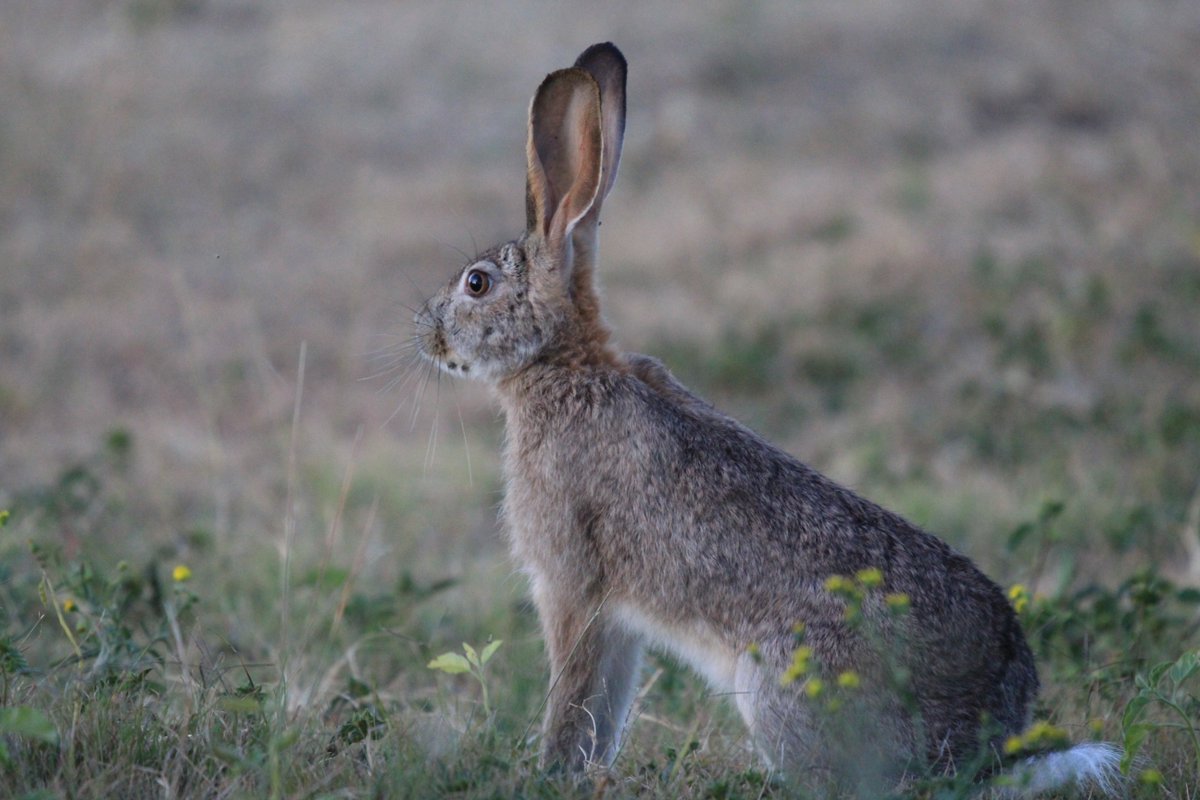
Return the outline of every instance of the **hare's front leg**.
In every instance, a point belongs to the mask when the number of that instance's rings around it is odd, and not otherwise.
[[[622,628],[599,600],[590,603],[569,595],[574,587],[563,587],[563,592],[535,591],[535,599],[545,634],[551,670],[550,685],[543,728],[542,767],[559,766],[576,773],[591,763],[609,765],[616,756],[622,731],[626,722],[640,665],[641,641],[636,634]]]

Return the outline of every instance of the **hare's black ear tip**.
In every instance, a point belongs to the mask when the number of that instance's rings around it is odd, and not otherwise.
[[[621,51],[611,42],[600,42],[590,46],[580,55],[576,62],[576,66],[583,66],[587,63],[602,59],[610,59],[618,63],[622,68],[628,64]]]

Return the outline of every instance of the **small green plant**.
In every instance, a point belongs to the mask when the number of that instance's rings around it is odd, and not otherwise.
[[[1200,774],[1200,735],[1196,720],[1200,718],[1200,697],[1183,687],[1200,669],[1200,649],[1183,653],[1177,660],[1157,664],[1145,674],[1138,673],[1134,678],[1138,693],[1127,703],[1122,719],[1123,741],[1125,752],[1121,765],[1122,771],[1127,774],[1135,763],[1137,756],[1149,734],[1158,728],[1186,732],[1192,745],[1196,769],[1196,774]],[[1169,710],[1172,720],[1153,723],[1145,721],[1146,713],[1153,705]]]
[[[58,733],[51,719],[40,710],[24,706],[0,708],[0,737],[7,735],[26,737],[53,746],[57,745],[59,740]],[[9,766],[12,761],[8,748],[3,738],[0,738],[0,766]]]
[[[163,685],[152,676],[160,675],[167,656],[180,636],[180,618],[189,614],[198,599],[186,586],[192,572],[186,565],[176,565],[168,581],[162,580],[153,561],[140,571],[134,571],[126,561],[119,562],[109,576],[87,561],[80,560],[68,565],[63,564],[58,554],[34,544],[32,551],[42,571],[39,592],[43,604],[48,609],[71,646],[72,654],[65,662],[78,664],[86,681],[99,683],[142,684],[153,691],[161,691]]]
[[[9,699],[9,692],[10,682],[13,677],[30,673],[30,669],[24,654],[19,647],[14,637],[0,635],[0,706],[8,705]]]
[[[51,745],[58,745],[58,733],[51,719],[40,710],[25,706],[7,707],[10,676],[28,673],[29,669],[23,654],[14,642],[8,637],[0,637],[0,678],[4,679],[0,697],[0,715],[0,734],[26,737]],[[8,767],[11,763],[11,757],[4,739],[0,738],[0,765]],[[11,516],[9,510],[0,508],[0,529],[6,527]]]
[[[477,680],[481,688],[481,694],[485,715],[490,718],[491,710],[486,680],[484,675],[486,665],[501,645],[503,640],[495,640],[486,645],[481,653],[467,643],[462,644],[465,656],[454,652],[443,653],[429,662],[426,667],[449,674],[458,674],[469,673]]]

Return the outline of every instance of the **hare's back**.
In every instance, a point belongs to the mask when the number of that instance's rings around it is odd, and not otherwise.
[[[632,398],[616,410],[626,429],[629,456],[614,464],[612,507],[617,525],[637,531],[636,542],[641,554],[654,553],[653,572],[656,580],[671,573],[674,585],[696,586],[722,602],[737,594],[746,603],[773,613],[789,613],[839,616],[843,606],[824,589],[829,578],[838,574],[850,578],[867,569],[878,569],[884,578],[880,593],[906,593],[926,646],[975,645],[977,653],[1010,636],[1016,621],[999,587],[966,558],[934,535],[834,482],[740,424],[698,403],[680,403],[648,389],[630,392]]]

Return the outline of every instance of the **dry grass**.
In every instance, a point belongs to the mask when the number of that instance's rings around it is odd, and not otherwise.
[[[1002,580],[1034,582],[1049,594],[1095,583],[1111,587],[1145,566],[1187,586],[1200,582],[1195,510],[1200,499],[1200,147],[1200,8],[1191,2],[733,2],[580,4],[570,12],[534,1],[483,10],[439,3],[145,0],[82,4],[29,1],[0,10],[0,505],[15,513],[2,544],[4,632],[39,666],[66,654],[66,640],[35,599],[38,570],[24,543],[32,537],[71,564],[191,565],[198,604],[170,650],[189,665],[266,664],[249,672],[274,690],[286,662],[291,695],[273,698],[310,721],[305,747],[319,752],[346,710],[331,711],[351,674],[371,687],[391,725],[427,747],[388,743],[390,764],[460,751],[468,775],[494,747],[461,737],[475,709],[471,685],[439,683],[422,666],[430,653],[491,636],[507,639],[496,669],[499,738],[518,736],[540,693],[540,643],[495,529],[500,425],[485,392],[471,384],[387,387],[389,354],[407,335],[411,307],[474,248],[516,233],[521,219],[523,113],[535,82],[594,40],[613,39],[631,60],[630,123],[622,174],[606,210],[603,268],[607,314],[625,346],[662,356],[680,376],[817,467],[947,536]],[[623,779],[668,797],[680,785],[655,783],[667,747],[702,741],[702,767],[744,794],[757,785],[735,721],[666,661],[632,752]],[[1115,737],[1123,692],[1077,676],[1056,682],[1071,657],[1041,652],[1051,666],[1047,709],[1069,724],[1095,715]],[[1065,501],[1043,569],[1033,575],[1031,550],[1005,547],[1008,534],[1052,498]],[[171,794],[336,791],[264,779],[242,763],[244,783],[199,791],[162,766]],[[171,714],[215,700],[223,684],[174,667]],[[73,464],[103,478],[81,511],[45,505]],[[349,759],[329,785],[421,793]],[[132,435],[132,456],[119,469],[96,454],[113,428]],[[1194,791],[1184,751],[1163,769],[1178,797]],[[303,400],[293,426],[301,347],[305,350]],[[1193,618],[1170,637],[1195,645]],[[206,733],[248,759],[252,746]],[[456,585],[429,597],[424,592],[447,576]]]

